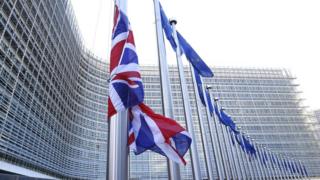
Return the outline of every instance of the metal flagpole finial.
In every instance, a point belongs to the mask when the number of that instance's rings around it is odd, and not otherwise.
[[[174,18],[170,18],[169,20],[171,25],[176,25],[177,24],[177,20]]]
[[[212,89],[212,86],[210,85],[206,85],[206,89],[208,90]]]

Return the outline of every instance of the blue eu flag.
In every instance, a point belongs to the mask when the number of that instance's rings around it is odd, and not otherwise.
[[[194,70],[194,74],[196,81],[197,86],[200,99],[203,105],[206,106],[204,98],[203,89],[202,81],[200,76],[197,70],[195,68]]]
[[[213,77],[213,73],[211,70],[202,59],[191,46],[177,30],[177,35],[181,50],[181,53],[184,53],[187,59],[198,72],[201,76],[206,77]],[[171,26],[167,17],[163,10],[163,9],[160,3],[160,5],[161,21],[163,30],[164,30],[166,37],[170,43],[173,49],[176,51],[177,46],[174,40],[172,27]]]
[[[210,95],[207,89],[206,92],[205,90],[208,105],[211,116],[213,116],[213,114],[214,112],[212,103]]]

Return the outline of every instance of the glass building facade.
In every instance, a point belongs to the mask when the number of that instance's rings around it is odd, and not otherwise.
[[[217,67],[213,69],[215,74],[214,78],[205,79],[204,83],[212,86],[211,95],[220,99],[220,105],[224,107],[229,115],[231,115],[238,126],[241,126],[241,130],[247,134],[258,143],[271,149],[272,152],[280,153],[296,159],[300,160],[306,164],[309,175],[315,176],[319,176],[320,162],[320,154],[319,147],[312,126],[309,122],[310,116],[301,104],[303,99],[300,96],[301,92],[297,90],[298,85],[295,82],[295,78],[286,69],[267,69]],[[149,152],[139,156],[131,156],[131,178],[146,179],[167,178],[166,161],[160,156]],[[160,81],[158,67],[152,66],[142,67],[142,75],[146,89],[146,103],[151,105],[154,109],[160,113],[162,112],[160,85]],[[191,75],[188,67],[185,70],[189,89],[190,103],[192,106],[193,122],[201,165],[202,177],[207,177],[203,151],[200,134],[199,122],[196,108]],[[170,67],[171,86],[173,97],[175,119],[185,126],[184,113],[178,72],[176,67]],[[187,154],[188,165],[180,168],[183,179],[192,179],[192,172],[189,154]],[[213,157],[212,142],[208,142],[211,154],[210,157],[213,168],[216,169]],[[205,109],[202,109],[202,119],[206,120],[206,117]],[[207,128],[205,132],[208,138],[210,133]],[[203,123],[208,127],[207,121]]]
[[[107,127],[106,121],[107,83],[107,65],[84,51],[70,2],[65,0],[26,0],[0,0],[0,159],[46,173],[50,175],[62,178],[73,178],[96,179],[105,177]]]
[[[314,126],[314,131],[315,131],[318,142],[320,145],[319,139],[320,141],[320,110],[316,110],[313,112],[315,121]]]
[[[108,85],[108,64],[88,52],[83,44],[69,0],[0,0],[0,160],[59,178],[80,179],[105,179],[106,175],[108,126],[106,117],[107,109]],[[205,83],[212,85],[211,95],[219,98],[222,105],[242,129],[259,143],[268,147],[275,152],[279,152],[303,161],[306,165],[310,175],[320,176],[320,149],[308,122],[308,115],[301,104],[300,94],[292,76],[288,71],[281,69],[223,68],[213,68],[216,77],[209,79],[205,79]],[[130,155],[130,179],[168,179],[166,158],[154,153],[147,152],[138,156]],[[157,66],[142,66],[142,75],[146,93],[145,102],[157,112],[162,114],[162,108],[159,71]],[[201,167],[202,177],[207,177],[200,135],[199,122],[195,104],[195,99],[189,67],[185,68],[193,116],[194,126],[198,148]],[[178,72],[176,67],[170,67],[171,86],[174,106],[174,117],[185,127],[184,114]],[[181,166],[181,174],[184,179],[193,179],[189,154],[185,157],[189,163],[185,166]],[[212,164],[215,170],[212,150],[210,156]],[[202,115],[205,120],[206,113],[202,108]],[[207,129],[203,133],[209,136]],[[208,142],[211,148],[212,142]]]
[[[316,110],[315,112],[314,110],[314,114],[316,119],[320,124],[320,110]]]

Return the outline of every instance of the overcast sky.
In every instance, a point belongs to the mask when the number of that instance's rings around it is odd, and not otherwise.
[[[299,90],[303,91],[302,98],[307,98],[304,104],[312,109],[320,109],[320,68],[319,64],[320,56],[320,0],[314,0],[240,0],[167,0],[161,2],[168,17],[175,17],[178,21],[177,28],[206,62],[210,65],[215,66],[254,67],[264,67],[285,68],[291,70],[292,74],[297,77],[297,81],[300,85]],[[112,0],[71,0],[83,38],[87,46],[94,54],[105,59],[109,57],[110,35],[112,26],[113,6]],[[134,33],[140,64],[157,64],[157,55],[154,23],[153,0],[128,0],[128,14]],[[167,55],[170,62],[175,63],[175,55],[167,45]]]

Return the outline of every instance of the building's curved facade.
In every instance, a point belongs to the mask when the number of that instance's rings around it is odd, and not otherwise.
[[[108,87],[108,64],[86,51],[78,31],[69,0],[0,0],[0,166],[3,161],[56,177],[66,179],[105,179],[107,167],[107,135],[108,131],[106,118]],[[282,69],[219,68],[215,68],[215,77],[204,81],[213,86],[213,95],[220,97],[221,103],[234,118],[238,125],[260,143],[266,145],[274,151],[283,153],[304,161],[308,168],[310,175],[319,176],[320,160],[319,146],[314,138],[299,98],[292,76]],[[166,159],[154,153],[147,152],[137,156],[130,156],[130,179],[168,179]],[[157,66],[141,66],[142,75],[145,89],[145,102],[157,112],[162,113],[162,108],[159,71]],[[207,177],[200,135],[199,123],[195,106],[195,99],[189,71],[186,69],[186,74],[192,108],[194,127],[199,153],[202,177]],[[175,118],[184,126],[184,120],[178,72],[175,67],[170,67],[171,88],[173,95]],[[192,179],[191,162],[181,168],[182,179]],[[212,148],[212,142],[208,142],[211,152],[210,156],[212,164],[215,170]],[[185,158],[190,162],[189,153]],[[208,129],[205,133],[209,136]]]
[[[57,177],[70,178],[96,179],[105,177],[107,148],[106,149],[107,131],[106,115],[107,89],[107,68],[106,64],[84,51],[70,3],[68,0],[42,1],[36,0],[20,1],[12,0],[10,1],[0,1],[0,57],[0,153],[1,159],[32,168]]]

